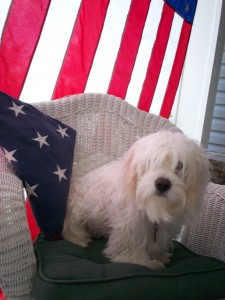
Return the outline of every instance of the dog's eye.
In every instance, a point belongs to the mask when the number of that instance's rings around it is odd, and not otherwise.
[[[182,170],[183,169],[183,165],[182,161],[179,161],[176,167],[175,171],[178,172]]]

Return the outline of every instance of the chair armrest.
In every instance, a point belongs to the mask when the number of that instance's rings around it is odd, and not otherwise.
[[[198,217],[194,222],[190,222],[187,226],[184,227],[184,231],[182,233],[181,242],[191,250],[199,254],[214,257],[221,260],[225,262],[225,186],[212,183],[209,183],[205,195],[202,209]]]
[[[12,169],[7,162],[0,148],[0,286],[2,289],[5,296],[14,297],[25,295],[31,293],[31,283],[35,270],[35,265],[36,263],[35,256],[26,218],[25,203],[24,193],[21,181],[19,179],[14,173]]]

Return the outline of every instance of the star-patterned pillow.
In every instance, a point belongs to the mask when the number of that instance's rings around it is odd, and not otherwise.
[[[62,231],[66,208],[72,170],[73,158],[76,134],[75,130],[60,122],[59,121],[44,114],[31,105],[15,99],[0,91],[0,147],[2,147],[6,158],[13,166],[18,176],[23,182],[35,217],[41,231],[46,238],[51,239],[60,239]]]

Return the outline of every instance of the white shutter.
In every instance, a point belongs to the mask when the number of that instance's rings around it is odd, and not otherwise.
[[[219,76],[217,90],[215,102],[211,128],[210,133],[209,139],[208,150],[211,152],[215,152],[225,154],[225,44],[224,46],[223,57],[221,65],[220,74]]]

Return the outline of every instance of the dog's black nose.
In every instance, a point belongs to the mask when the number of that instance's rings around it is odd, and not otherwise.
[[[158,178],[155,182],[155,186],[158,192],[159,191],[161,193],[168,191],[171,187],[171,183],[168,179],[162,177]]]

